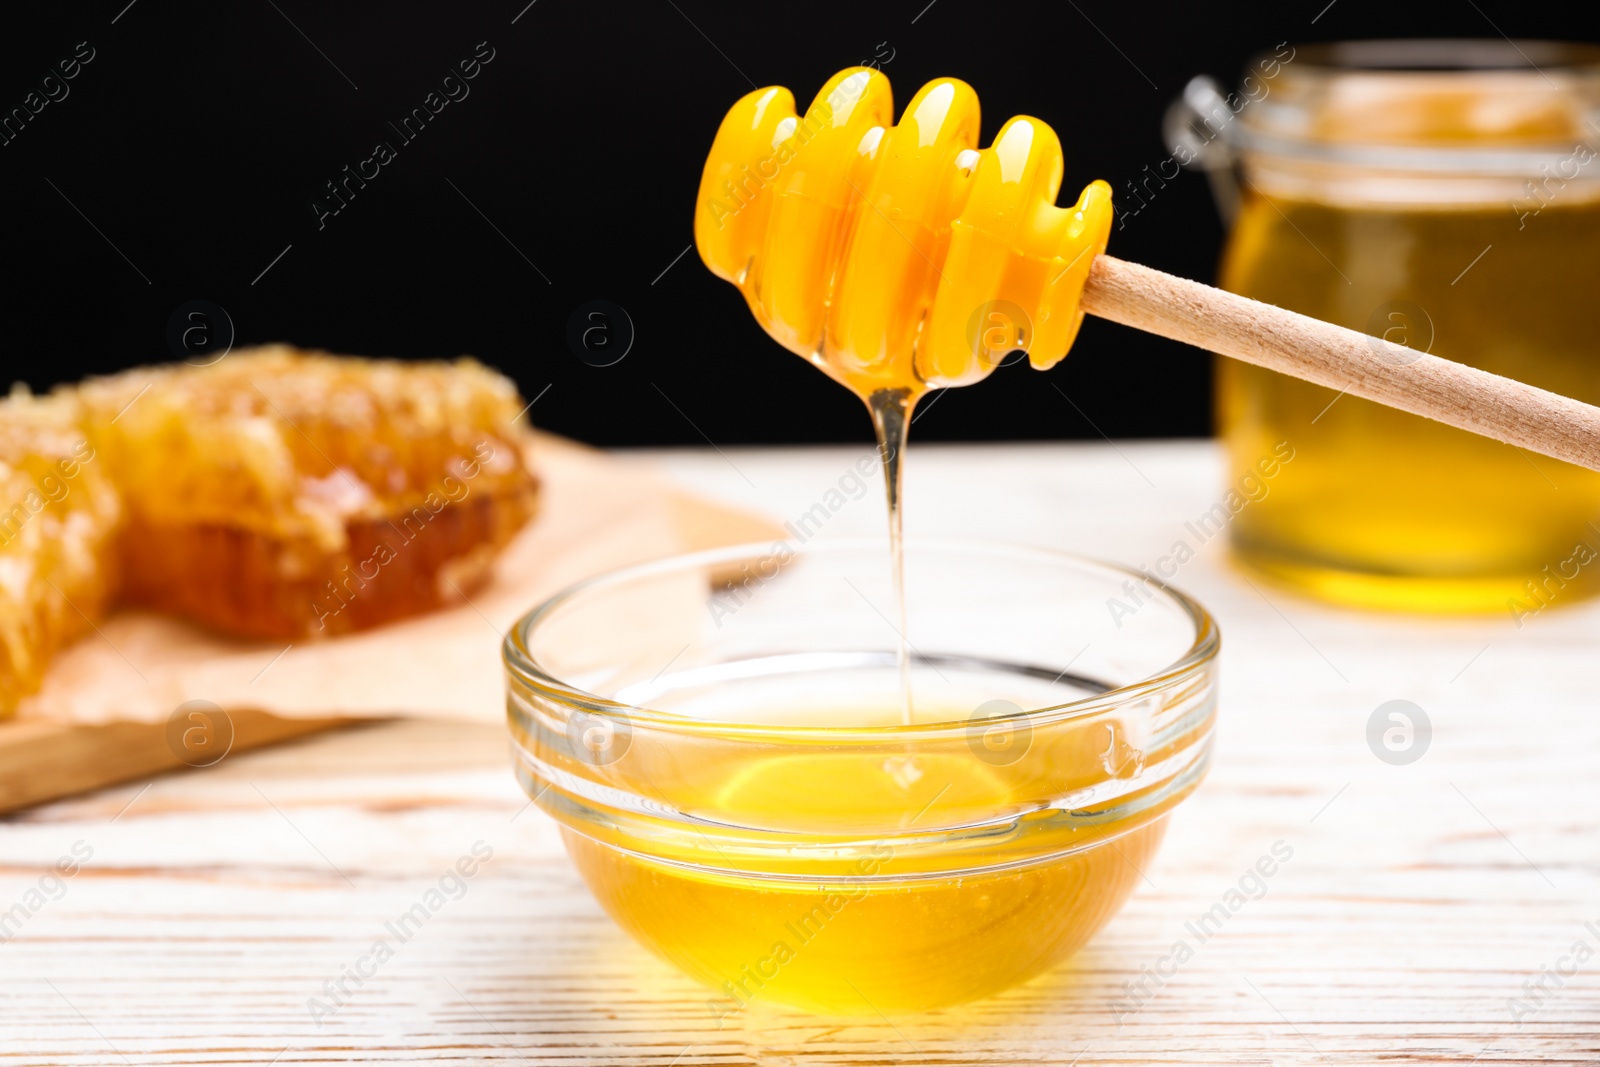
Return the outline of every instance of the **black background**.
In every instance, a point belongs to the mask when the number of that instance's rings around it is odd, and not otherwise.
[[[721,114],[754,84],[787,84],[803,104],[834,70],[880,55],[901,103],[932,76],[959,75],[981,94],[986,140],[1011,113],[1033,113],[1060,131],[1067,153],[1065,200],[1095,176],[1123,184],[1165,158],[1159,117],[1190,75],[1209,72],[1231,87],[1250,56],[1284,41],[1421,36],[1594,38],[1596,5],[1475,0],[1411,5],[1354,0],[1236,3],[1018,4],[970,0],[768,5],[679,0],[315,3],[310,0],[116,0],[10,8],[0,46],[0,110],[8,112],[85,39],[95,57],[1,154],[6,375],[40,388],[92,372],[169,359],[167,321],[184,302],[201,298],[226,308],[241,344],[277,340],[349,353],[423,358],[471,353],[518,379],[538,425],[597,443],[619,445],[863,440],[869,428],[857,401],[762,334],[735,290],[706,271],[688,247],[699,170]],[[1069,359],[1050,374],[1072,403],[1021,366],[943,398],[915,426],[922,440],[1197,435],[1209,431],[1209,360],[1193,350],[1090,319]],[[1209,281],[1223,235],[1203,176],[1181,175],[1112,237],[1116,255]],[[608,368],[580,362],[564,339],[572,310],[595,298],[625,307],[638,333],[628,357]],[[386,124],[408,112],[482,41],[495,52],[461,101],[449,105],[407,145]],[[383,139],[399,156],[319,230],[310,202]]]

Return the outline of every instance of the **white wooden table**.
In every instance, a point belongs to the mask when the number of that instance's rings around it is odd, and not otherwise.
[[[512,780],[500,729],[418,721],[368,725],[38,809],[0,823],[0,962],[0,1064],[331,1063],[716,1064],[1593,1063],[1600,1059],[1600,710],[1594,693],[1600,605],[1548,610],[1518,629],[1505,618],[1435,622],[1326,609],[1240,578],[1217,540],[1175,579],[1214,610],[1224,628],[1222,732],[1209,780],[1177,814],[1163,850],[1130,905],[1069,967],[966,1009],[889,1020],[841,1021],[748,1010],[720,1031],[704,1008],[705,992],[630,942],[594,905],[564,858],[552,823],[526,804]],[[911,533],[981,536],[1067,547],[1133,564],[1152,562],[1223,492],[1220,456],[1210,444],[912,447],[908,495]],[[705,492],[793,519],[823,497],[862,449],[640,453]],[[1391,698],[1415,701],[1433,723],[1432,746],[1411,765],[1387,765],[1367,747],[1368,716]],[[1293,856],[1206,941],[1188,929],[1280,840]],[[834,513],[821,536],[881,532],[883,521],[877,492]],[[438,910],[403,943],[384,926],[430,899]],[[439,879],[475,847],[493,852],[470,879]],[[88,856],[72,878],[44,873],[75,848]],[[382,962],[370,955],[380,939],[395,948]],[[1177,941],[1194,954],[1175,966]]]

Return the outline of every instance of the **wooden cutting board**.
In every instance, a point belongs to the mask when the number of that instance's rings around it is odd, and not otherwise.
[[[302,706],[291,715],[230,703],[225,712],[190,701],[159,722],[149,715],[120,715],[113,711],[92,721],[47,706],[0,725],[0,813],[158,773],[212,764],[232,753],[372,719],[370,712],[359,717],[310,713]],[[535,442],[535,461],[547,477],[540,515],[522,535],[538,538],[554,530],[578,531],[564,535],[567,542],[578,540],[583,529],[580,517],[604,512],[612,523],[627,523],[629,512],[649,513],[655,526],[616,550],[620,558],[608,558],[605,550],[551,555],[544,584],[557,577],[562,585],[635,559],[780,537],[783,533],[772,520],[692,496],[667,482],[572,441],[540,434]],[[56,666],[67,671],[85,669],[86,656],[73,660],[69,651]],[[411,649],[397,643],[393,656],[427,656],[427,646]],[[83,640],[91,642],[107,639],[98,631]]]

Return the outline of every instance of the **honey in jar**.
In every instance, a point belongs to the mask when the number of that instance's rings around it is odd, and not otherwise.
[[[1220,149],[1229,152],[1238,198],[1219,283],[1236,292],[1585,401],[1600,404],[1600,313],[1590,266],[1600,246],[1600,167],[1593,144],[1600,136],[1600,49],[1510,42],[1423,41],[1350,44],[1300,49],[1230,122],[1220,108],[1198,108],[1189,126],[1214,164]],[[1252,365],[1218,359],[1217,419],[1235,479],[1285,440],[1296,450],[1292,469],[1231,523],[1233,552],[1249,567],[1318,597],[1371,607],[1444,612],[1508,612],[1520,622],[1547,605],[1596,591],[1600,475]]]

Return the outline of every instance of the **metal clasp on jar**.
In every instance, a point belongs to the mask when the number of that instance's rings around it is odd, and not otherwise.
[[[1205,171],[1224,224],[1231,224],[1237,212],[1240,197],[1237,171],[1238,151],[1235,127],[1238,117],[1216,80],[1206,75],[1197,75],[1186,84],[1181,95],[1168,106],[1163,119],[1163,138],[1175,161],[1183,167]]]

